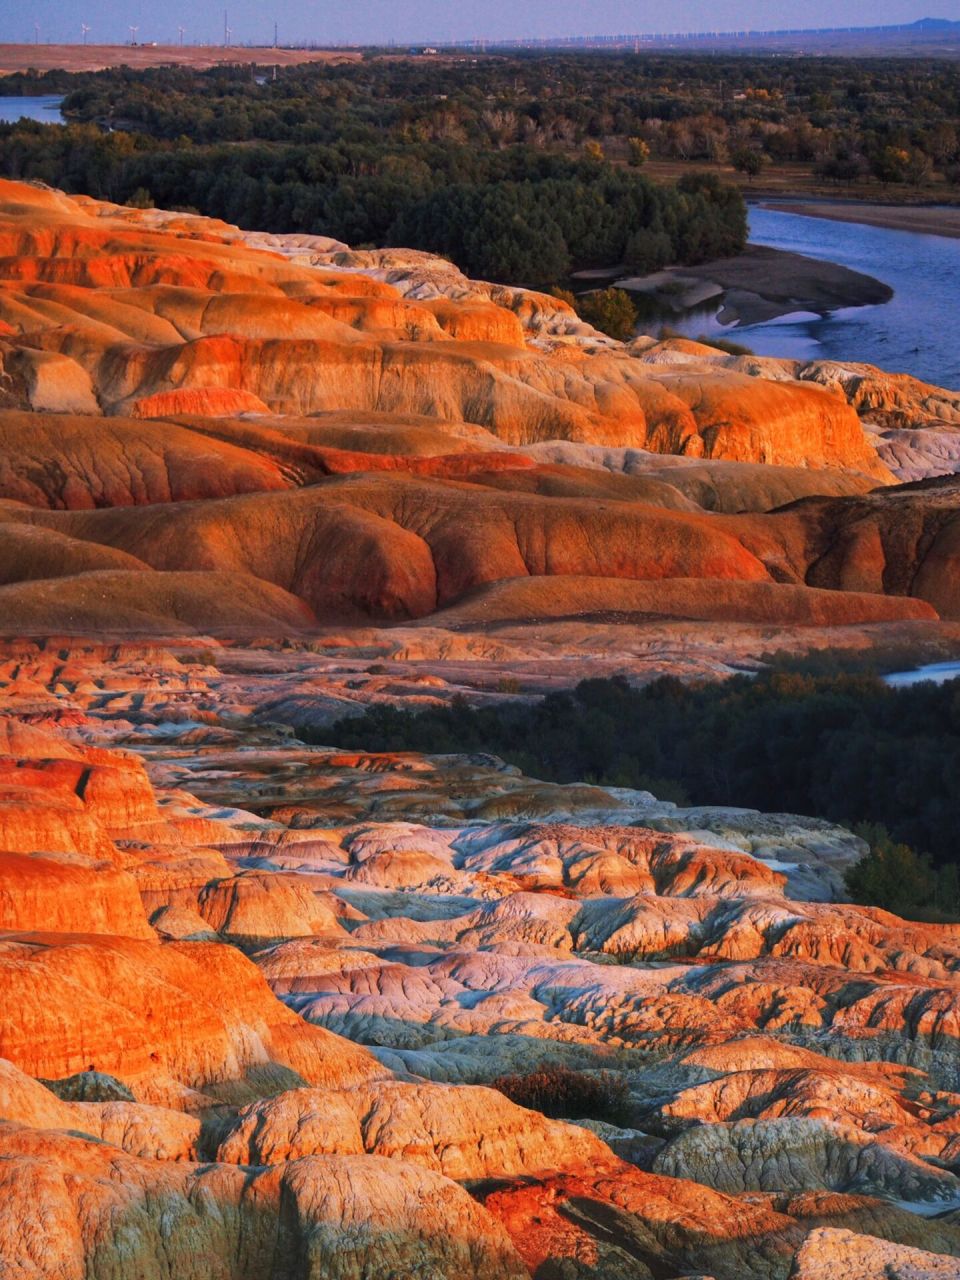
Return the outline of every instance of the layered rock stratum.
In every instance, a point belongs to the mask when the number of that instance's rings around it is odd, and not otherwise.
[[[663,1280],[696,1275],[725,1280],[879,1280],[960,1277],[960,926],[916,924],[837,900],[863,842],[842,827],[792,814],[678,807],[643,791],[542,783],[490,756],[388,754],[313,746],[332,719],[374,704],[435,705],[457,696],[492,705],[602,674],[720,677],[773,649],[951,640],[960,614],[958,482],[933,478],[957,398],[871,369],[729,357],[694,343],[605,339],[552,297],[473,281],[429,255],[246,232],[191,215],[127,209],[9,182],[0,195],[0,1273],[24,1280],[400,1280]],[[553,1119],[509,1098],[534,1073],[591,1086],[603,1115],[570,1105]],[[900,431],[934,443],[906,454]]]

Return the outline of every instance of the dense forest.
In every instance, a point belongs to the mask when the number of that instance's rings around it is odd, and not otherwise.
[[[658,184],[635,172],[617,169],[601,159],[548,154],[523,147],[479,153],[461,145],[422,144],[399,148],[271,144],[195,146],[156,142],[123,132],[105,133],[93,125],[60,127],[27,122],[0,128],[0,174],[33,180],[114,201],[192,209],[251,229],[329,235],[355,247],[393,245],[422,249],[448,256],[470,275],[511,283],[549,287],[575,269],[626,263],[639,270],[654,270],[668,262],[694,263],[737,252],[746,240],[746,211],[739,193],[708,174],[687,174],[675,186]]]
[[[577,53],[501,57],[411,58],[375,57],[343,64],[260,67],[116,69],[95,73],[16,74],[2,78],[2,93],[63,93],[68,127],[23,122],[0,127],[0,174],[45,182],[116,201],[193,209],[254,229],[328,234],[356,246],[405,245],[446,254],[473,275],[543,287],[562,282],[572,270],[623,263],[637,272],[734,253],[745,243],[745,208],[738,192],[695,166],[726,166],[756,176],[769,164],[804,165],[827,182],[960,185],[960,67],[948,62]],[[678,184],[653,182],[642,169],[656,162],[676,164],[683,172]]]
[[[960,919],[960,868],[957,845],[960,819],[960,681],[892,689],[874,674],[812,675],[772,668],[755,677],[740,676],[722,682],[688,683],[665,677],[638,689],[622,679],[586,680],[569,693],[551,694],[537,702],[472,708],[463,701],[415,713],[378,705],[321,733],[325,744],[370,750],[412,750],[433,753],[489,751],[542,779],[648,789],[660,798],[698,805],[729,805],[813,815],[861,829],[873,852],[848,883],[857,900],[912,914],[931,909]]]
[[[431,59],[369,58],[362,62],[277,69],[219,68],[204,72],[172,67],[135,72],[123,68],[92,74],[15,75],[4,78],[4,93],[65,93],[69,117],[171,141],[186,137],[195,143],[267,141],[315,144],[460,143],[478,151],[524,145],[544,150],[601,146],[610,157],[642,163],[648,157],[685,161],[810,162],[842,182],[869,175],[879,183],[922,182],[935,173],[960,181],[960,66],[949,61],[580,52]]]

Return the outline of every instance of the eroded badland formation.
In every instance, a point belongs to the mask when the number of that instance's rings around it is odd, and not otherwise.
[[[687,342],[609,341],[552,298],[468,281],[447,263],[401,250],[358,252],[321,239],[256,236],[188,215],[133,211],[8,182],[0,185],[0,791],[0,1275],[87,1280],[634,1280],[897,1280],[960,1277],[960,926],[910,924],[879,910],[838,904],[843,872],[864,850],[850,832],[813,819],[729,810],[679,810],[643,792],[538,783],[490,757],[382,755],[306,746],[290,731],[374,702],[515,698],[601,673],[718,675],[771,649],[957,637],[960,605],[960,396],[871,369],[731,356]],[[616,1123],[551,1121],[489,1087],[496,1078],[559,1065],[623,1084]]]

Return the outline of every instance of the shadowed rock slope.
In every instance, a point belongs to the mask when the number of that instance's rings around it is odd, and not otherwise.
[[[824,624],[960,616],[958,481],[930,489],[887,489],[861,497],[812,499],[772,512],[730,516],[624,498],[596,497],[591,481],[568,477],[563,497],[500,488],[481,474],[454,479],[392,471],[326,477],[304,487],[217,499],[65,510],[0,502],[0,592],[8,625],[33,634],[52,629],[82,631],[100,618],[94,607],[99,590],[117,629],[148,630],[139,614],[221,631],[264,624],[273,609],[278,631],[337,621],[397,621],[428,616],[491,582],[551,578],[560,601],[567,579],[596,579],[590,603],[578,601],[578,587],[570,581],[570,613],[624,610],[626,582],[634,583],[631,613]],[[488,597],[493,621],[498,600],[513,618],[508,592]],[[719,587],[724,581],[738,584],[728,595]],[[656,584],[669,580],[661,601]],[[51,592],[65,603],[59,613]]]

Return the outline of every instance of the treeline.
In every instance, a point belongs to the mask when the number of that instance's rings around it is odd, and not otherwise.
[[[698,805],[730,805],[818,816],[841,824],[873,824],[872,844],[908,845],[907,855],[887,852],[887,863],[901,859],[894,879],[908,896],[920,886],[919,874],[932,873],[921,889],[927,905],[960,914],[957,837],[960,827],[960,681],[892,689],[873,674],[809,675],[773,670],[702,685],[665,677],[638,689],[622,679],[584,681],[569,693],[551,694],[536,703],[473,708],[461,700],[446,707],[410,712],[387,706],[372,707],[361,717],[342,720],[321,735],[326,744],[369,750],[494,753],[535,777],[561,782],[588,781],[603,785],[648,789],[660,798]],[[872,876],[858,887],[861,898],[896,909],[910,904],[892,899],[883,877]],[[914,859],[914,883],[902,875],[902,861]]]
[[[859,824],[854,830],[869,846],[868,854],[846,872],[845,885],[851,900],[860,904],[884,908],[907,918],[937,921],[960,921],[960,861],[955,859],[936,866],[931,857],[893,839],[883,824]]]
[[[407,246],[447,255],[471,275],[512,283],[548,287],[576,269],[620,264],[650,271],[668,262],[694,263],[740,251],[746,239],[746,211],[739,193],[708,175],[687,174],[676,186],[657,185],[636,171],[617,169],[596,156],[567,157],[523,147],[479,152],[458,144],[362,145],[193,145],[86,125],[55,126],[24,122],[0,127],[0,171],[5,177],[37,180],[104,199],[195,210],[252,229],[329,235],[355,246]]]
[[[198,143],[261,140],[321,144],[399,141],[454,143],[482,150],[520,145],[570,151],[593,141],[621,160],[631,155],[631,139],[643,140],[654,159],[732,163],[750,173],[765,162],[800,162],[837,181],[926,182],[935,172],[960,182],[960,66],[948,60],[761,57],[580,52],[431,60],[370,58],[349,64],[282,68],[274,81],[272,68],[220,67],[202,72],[185,68],[117,69],[65,79],[63,72],[7,78],[5,92],[67,92],[66,108],[72,117],[172,140],[185,136]]]

